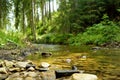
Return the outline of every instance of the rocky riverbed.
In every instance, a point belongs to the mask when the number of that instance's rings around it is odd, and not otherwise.
[[[74,80],[71,78],[72,76],[73,75],[69,76],[64,76],[60,78],[56,78],[56,74],[55,73],[56,70],[72,70],[72,66],[76,66],[78,68],[74,70],[78,70],[81,72],[79,73],[88,74],[93,74],[97,76],[98,78],[98,80],[120,80],[120,73],[119,75],[120,70],[119,68],[113,65],[109,64],[106,62],[102,62],[102,64],[98,63],[93,59],[88,56],[84,56],[83,54],[88,54],[86,53],[73,53],[69,55],[60,56],[55,58],[43,58],[43,59],[39,61],[23,60],[20,61],[16,60],[1,60],[0,63],[0,80]],[[79,78],[78,80],[80,80]]]
[[[64,75],[58,78],[55,76],[59,76],[59,73],[56,74],[55,71],[58,70],[63,71],[67,71],[68,73],[67,74],[71,74],[68,72],[71,71],[71,70],[67,69],[66,70],[62,70],[63,68],[64,67],[57,64],[56,65],[54,64],[50,64],[46,62],[42,62],[38,65],[37,63],[37,65],[33,62],[29,60],[27,61],[17,61],[13,60],[11,61],[5,60],[1,60],[0,63],[0,80],[62,80],[60,79],[65,80],[89,80],[87,79],[92,80],[96,80],[98,79],[96,75],[90,74],[85,74],[77,72],[77,74],[74,73],[76,73],[75,71],[77,70],[72,70],[72,73],[73,72],[74,72],[72,76],[72,74],[68,76],[65,76]],[[81,76],[81,79],[78,78]],[[66,72],[65,74],[66,75]]]
[[[48,51],[48,47],[46,50],[41,51],[41,47],[29,47],[31,48],[17,49],[1,49],[0,52],[0,59],[1,57],[0,64],[0,80],[71,80],[73,75],[69,76],[65,76],[60,78],[56,78],[55,70],[72,70],[74,65],[76,67],[75,70],[79,70],[81,72],[79,73],[88,74],[92,74],[97,76],[98,78],[98,80],[120,80],[120,70],[119,65],[120,67],[119,60],[119,51],[114,50],[111,54],[111,51],[108,49],[104,49],[104,51],[101,51],[102,50],[101,48],[96,50],[92,50],[92,54],[84,51],[85,52],[72,52],[67,50],[62,52],[60,52],[60,56],[57,52],[53,53],[55,52],[52,53]],[[40,65],[44,63],[44,61],[47,66],[47,68],[43,66]],[[43,51],[46,51],[48,52],[47,53],[45,52],[43,54]],[[114,63],[117,63],[117,65],[114,65]],[[100,50],[101,53],[99,53],[99,49]],[[50,50],[52,50],[51,48],[50,46]],[[55,55],[58,54],[57,56]],[[105,56],[102,55],[104,54]],[[44,48],[43,46],[42,48]],[[63,48],[65,48],[64,46]],[[49,64],[49,68],[48,66]],[[98,55],[99,54],[101,55]],[[91,55],[93,56],[90,56]]]

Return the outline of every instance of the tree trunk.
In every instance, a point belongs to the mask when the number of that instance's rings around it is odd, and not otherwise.
[[[55,11],[54,8],[54,0],[52,1],[52,5],[53,13]]]
[[[50,4],[51,0],[49,0],[49,18],[51,21],[51,5]]]
[[[1,27],[1,0],[0,1],[0,29]]]
[[[45,16],[47,16],[47,4],[45,2],[45,9],[44,7]]]
[[[44,22],[44,3],[45,5],[44,0],[41,0],[40,3],[41,13],[42,25]]]
[[[33,36],[33,40],[36,41],[36,34],[35,30],[34,17],[34,8],[33,3],[34,5],[34,0],[31,0],[31,32]]]
[[[25,34],[25,11],[24,10],[25,2],[23,0],[22,7],[22,26],[23,34]]]
[[[19,23],[19,0],[17,0],[15,3],[15,28],[18,29]]]

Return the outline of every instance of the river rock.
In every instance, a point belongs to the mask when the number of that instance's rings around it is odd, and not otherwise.
[[[49,71],[45,72],[41,72],[40,74],[41,78],[41,80],[56,80],[55,72],[53,71]]]
[[[33,68],[34,68],[35,71],[35,65],[31,63],[29,63],[26,65],[26,69]]]
[[[72,75],[72,79],[70,80],[97,80],[98,79],[96,75],[90,74],[86,74],[76,73]]]
[[[49,63],[45,62],[41,62],[40,66],[43,68],[47,68],[51,65]]]
[[[10,68],[14,66],[14,62],[6,60],[4,60],[4,63],[7,68]]]
[[[21,77],[16,77],[12,78],[8,78],[4,80],[25,80]]]
[[[8,74],[6,73],[8,73],[5,67],[1,67],[0,69],[0,73]]]
[[[66,62],[70,64],[71,63],[71,59],[66,59]]]
[[[28,77],[26,76],[33,77],[34,78],[38,76],[39,73],[37,72],[29,72],[25,71],[21,73],[24,77]]]
[[[10,75],[9,76],[7,79],[4,80],[22,80],[20,76],[20,73],[15,73]]]
[[[8,76],[8,74],[0,74],[0,80],[5,80]]]
[[[92,47],[92,50],[100,50],[102,48],[100,47],[95,46],[97,47]]]
[[[0,67],[3,67],[4,65],[4,63],[1,59],[0,61]]]
[[[28,62],[16,62],[15,66],[16,64],[16,67],[22,68],[26,68],[26,66],[30,63]]]
[[[30,67],[26,70],[31,71],[35,71],[35,68],[34,67]]]
[[[53,53],[47,52],[42,52],[41,55],[43,57],[50,57],[52,54]]]
[[[24,79],[25,80],[35,80],[35,78],[29,76]]]
[[[14,68],[16,67],[12,68],[9,68],[9,71],[12,72],[19,72],[20,70],[20,68]]]

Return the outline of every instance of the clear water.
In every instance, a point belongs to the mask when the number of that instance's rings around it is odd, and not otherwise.
[[[54,55],[50,58],[63,57],[64,59],[64,56],[68,56],[72,54],[74,54],[71,56],[74,56],[75,53],[86,53],[88,54],[84,54],[91,60],[92,59],[94,60],[91,62],[88,61],[84,62],[81,63],[81,61],[75,62],[77,67],[79,68],[77,69],[81,69],[83,70],[84,68],[85,72],[90,73],[97,74],[99,76],[99,80],[120,80],[120,48],[101,48],[97,50],[92,50],[92,47],[94,46],[74,46],[58,45],[51,45],[41,44],[37,45],[39,44],[33,46],[37,46],[40,50],[40,52],[52,52],[53,54]],[[82,66],[80,65],[83,64]]]

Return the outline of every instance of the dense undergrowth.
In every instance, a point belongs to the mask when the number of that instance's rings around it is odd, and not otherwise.
[[[37,42],[40,43],[47,43],[58,44],[62,44],[77,45],[92,45],[90,44],[96,45],[100,45],[105,43],[120,42],[120,28],[117,22],[110,21],[108,16],[105,14],[102,19],[103,19],[100,23],[96,24],[94,24],[94,25],[87,28],[84,32],[80,32],[77,34],[64,34],[48,33],[41,35],[43,36],[38,37],[38,38]]]
[[[76,45],[78,46],[83,45],[98,45],[98,46],[103,44],[105,43],[120,42],[120,28],[117,22],[110,21],[106,15],[103,16],[103,21],[102,21],[99,23],[89,27],[83,32],[79,32],[78,34],[64,33],[62,33],[48,32],[37,36],[36,43],[42,44],[40,43],[51,44],[59,44]],[[1,31],[0,32],[0,46],[5,45],[10,42],[11,43],[12,43],[18,46],[22,46],[26,43],[25,42],[24,40],[28,37],[22,35],[20,32],[4,32],[3,30]]]
[[[37,41],[35,42],[40,43],[55,44],[62,44],[77,45],[92,45],[90,44],[96,45],[100,45],[106,43],[116,42],[120,42],[120,27],[117,25],[118,24],[111,21],[107,20],[105,21],[103,21],[88,28],[83,33],[79,32],[81,33],[75,35],[73,34],[66,34],[50,33],[44,34],[37,37]],[[19,46],[23,46],[25,42],[23,41],[25,38],[25,36],[22,36],[24,35],[18,32],[6,32],[0,31],[0,46],[7,44],[9,42],[13,43]]]
[[[114,23],[110,21],[109,21],[106,23],[102,22],[98,24],[96,24],[91,27],[87,28],[85,32],[81,34],[82,33],[75,35],[77,36],[74,36],[69,39],[69,43],[75,45],[82,45],[83,44],[88,45],[89,44],[100,45],[105,43],[118,42],[120,41],[120,36],[119,38],[120,33],[120,29],[119,26],[118,26]]]
[[[119,42],[120,40],[120,35],[119,37],[120,33],[120,29],[119,26],[117,26],[114,22],[110,21],[109,20],[106,24],[106,22],[102,22],[98,24],[95,24],[91,27],[87,28],[85,32],[77,34],[78,35],[68,34],[59,34],[51,33],[42,35],[39,39],[38,38],[39,43],[48,43],[59,44],[63,44],[78,45],[90,45],[88,44],[100,45],[104,43]]]
[[[105,45],[108,44],[108,45],[115,42],[115,44],[119,44],[118,47],[120,47],[120,30],[119,32],[120,26],[120,0],[58,0],[57,2],[53,0],[39,0],[35,1],[17,0],[13,1],[9,0],[0,0],[1,2],[2,7],[0,13],[0,31],[1,29],[0,33],[0,46],[5,45],[9,43],[12,43],[18,45],[22,45],[29,41],[31,42],[35,42],[41,44],[41,43],[50,44],[57,44],[78,45],[101,45],[105,43]],[[51,7],[50,3],[57,3]],[[57,5],[59,7],[55,10],[51,10],[54,9]],[[33,7],[30,5],[34,4],[34,6]],[[12,32],[8,30],[13,30],[13,32]],[[23,33],[24,34],[26,35],[24,37]],[[19,32],[14,32],[17,31]]]
[[[0,30],[0,47],[6,46],[6,47],[10,47],[10,44],[11,46],[21,47],[24,46],[24,41],[23,40],[25,37],[20,32],[11,32],[11,31],[7,31],[7,32],[3,30]],[[7,45],[7,46],[6,45]]]

